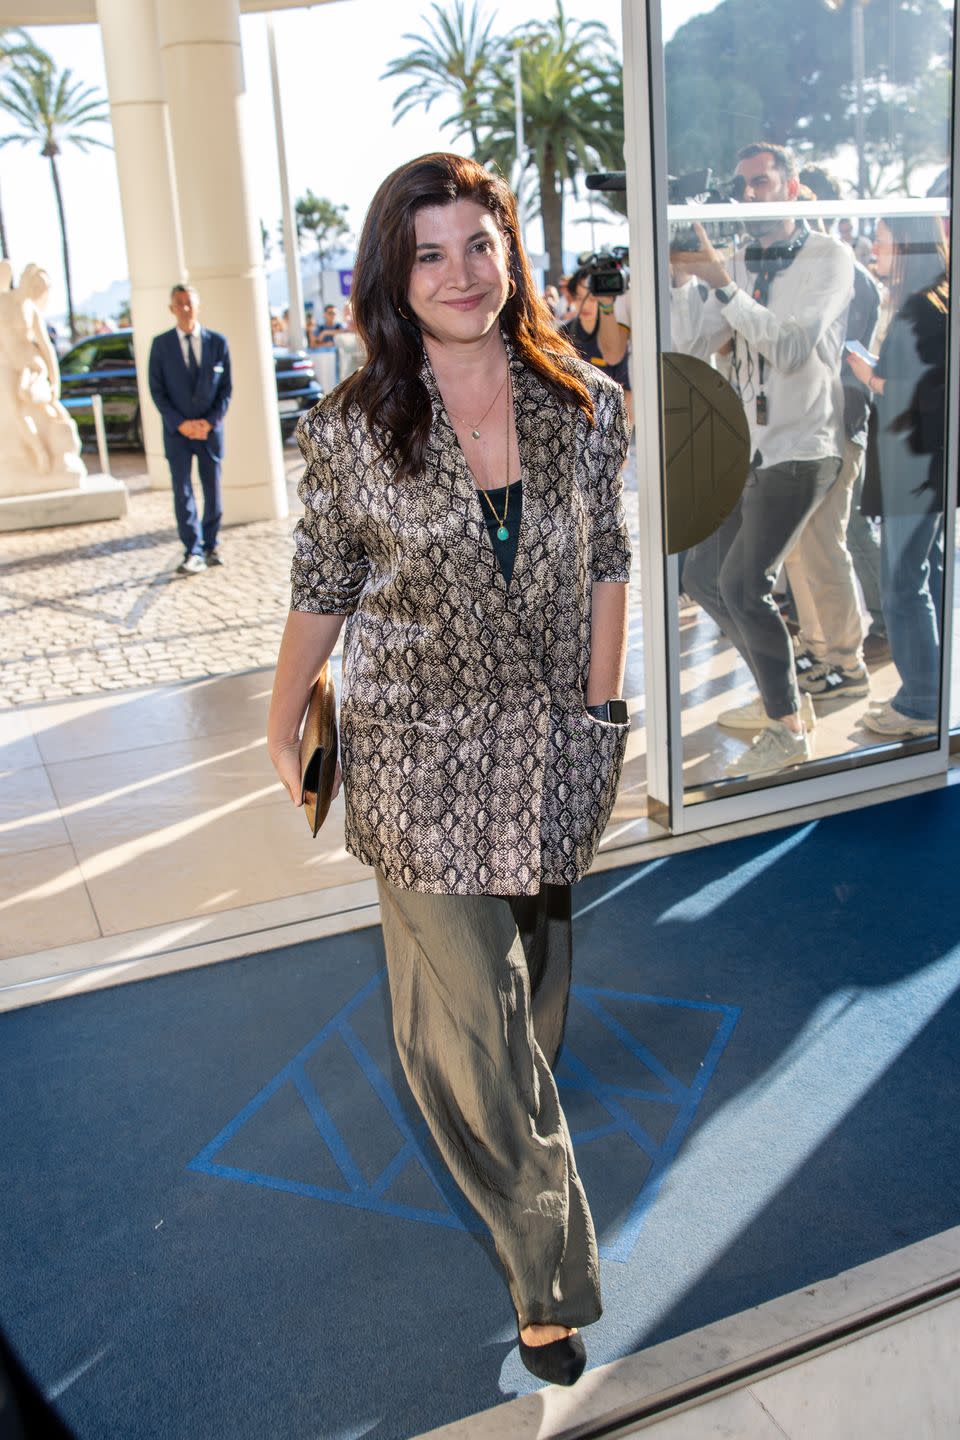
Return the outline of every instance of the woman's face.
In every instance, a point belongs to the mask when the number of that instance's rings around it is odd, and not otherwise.
[[[508,270],[506,246],[491,212],[472,200],[459,200],[446,205],[425,207],[415,215],[416,256],[409,280],[406,306],[428,335],[443,343],[467,343],[483,337],[495,324],[508,295]]]
[[[893,268],[894,254],[894,241],[891,231],[884,221],[880,220],[877,225],[874,247],[874,268],[877,275],[882,278],[888,278],[891,274]]]

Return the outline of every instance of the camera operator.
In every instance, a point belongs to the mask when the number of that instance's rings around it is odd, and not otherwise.
[[[709,613],[749,666],[760,691],[760,701],[720,716],[721,723],[757,730],[751,748],[726,768],[730,777],[770,774],[810,758],[810,742],[801,712],[792,641],[771,593],[779,570],[812,512],[837,480],[844,447],[843,402],[840,363],[847,311],[853,291],[853,259],[848,247],[791,219],[759,219],[748,225],[754,242],[726,261],[713,247],[702,226],[695,225],[699,249],[672,253],[671,323],[674,348],[698,355],[714,354],[730,343],[729,370],[748,419],[753,457],[747,482],[737,505],[718,531],[687,553],[682,587]],[[736,171],[746,203],[794,201],[800,187],[795,159],[787,149],[760,142],[740,150]]]
[[[568,288],[574,308],[572,316],[561,327],[573,344],[581,358],[601,368],[605,374],[619,383],[624,389],[629,419],[632,425],[633,415],[628,356],[629,328],[619,322],[616,314],[613,294],[597,296],[590,289],[591,265],[583,264],[570,277]]]

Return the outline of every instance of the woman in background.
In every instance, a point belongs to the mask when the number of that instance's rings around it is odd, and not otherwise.
[[[945,384],[949,303],[946,242],[937,217],[899,216],[878,221],[875,245],[875,272],[887,285],[892,316],[875,365],[848,351],[847,364],[872,393],[875,410],[869,442],[873,449],[860,510],[881,520],[881,599],[892,656],[900,678],[898,693],[866,714],[863,724],[877,734],[899,738],[930,736],[938,732],[940,684],[940,614],[942,593],[945,424]]]

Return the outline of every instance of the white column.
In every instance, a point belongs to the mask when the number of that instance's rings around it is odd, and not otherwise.
[[[185,277],[163,76],[159,53],[154,0],[96,0],[103,45],[131,288],[131,312],[135,338],[142,430],[148,470],[153,488],[170,488],[169,470],[163,453],[162,422],[149,394],[146,375],[151,338],[174,323],[168,307],[170,288]]]
[[[290,349],[303,349],[306,343],[304,328],[304,307],[299,248],[294,207],[290,193],[281,94],[273,17],[268,14],[266,19],[273,105],[281,196],[284,252],[288,281],[288,307],[287,344]]]
[[[252,206],[246,166],[245,93],[241,51],[239,0],[156,0],[159,40],[166,83],[185,263],[190,280],[200,294],[202,323],[227,335],[231,353],[234,395],[226,423],[223,487],[224,516],[228,524],[284,516],[287,510],[268,307],[259,230]]]

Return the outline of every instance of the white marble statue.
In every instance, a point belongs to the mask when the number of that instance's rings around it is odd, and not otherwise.
[[[9,260],[0,261],[0,497],[77,489],[87,471],[81,458],[78,428],[59,400],[60,382],[58,359],[43,318],[49,295],[49,276],[35,263],[27,266],[15,288]]]

